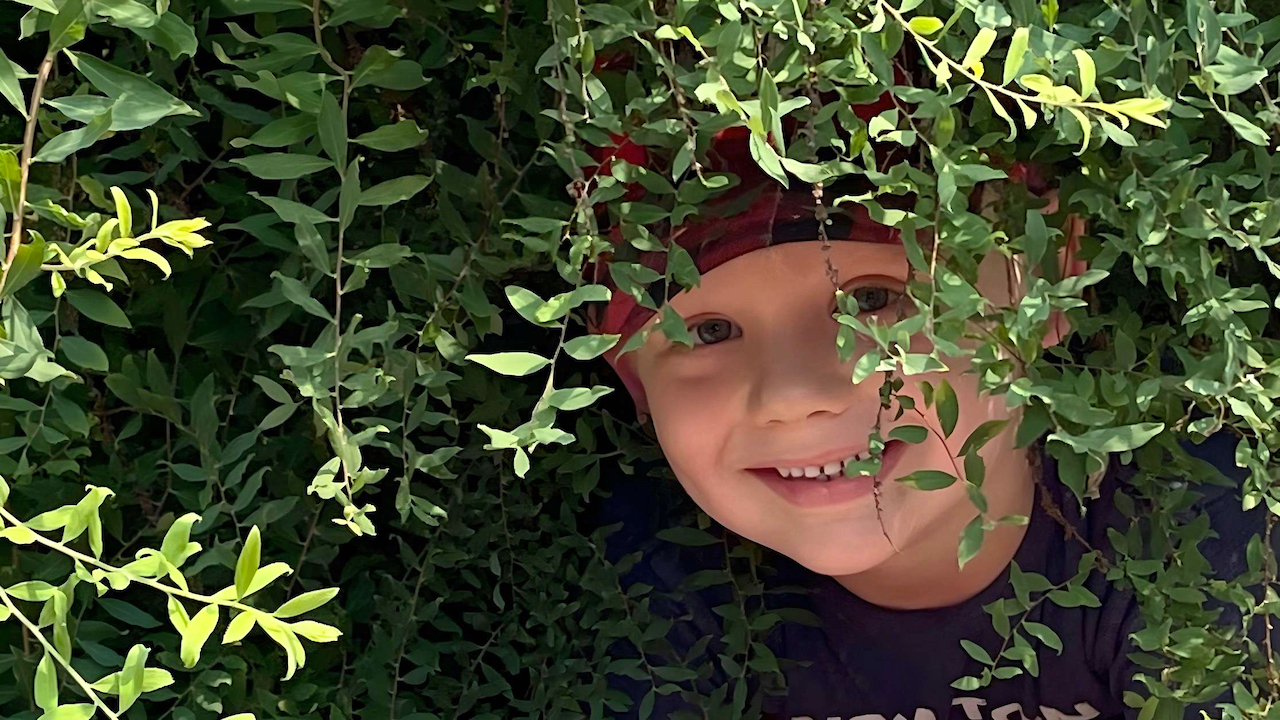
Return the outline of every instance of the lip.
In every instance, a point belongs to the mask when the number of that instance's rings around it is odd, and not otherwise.
[[[846,459],[856,454],[862,454],[867,452],[866,448],[859,448],[849,447],[802,460],[785,460],[753,466],[747,469],[752,471],[779,468],[788,468],[812,466],[822,466],[832,462],[842,462]]]
[[[795,507],[807,509],[822,508],[854,502],[873,493],[877,478],[888,477],[906,448],[907,443],[893,439],[886,444],[882,457],[881,471],[875,476],[861,476],[853,478],[838,478],[824,482],[802,479],[785,479],[772,469],[754,469],[748,470],[784,500]]]

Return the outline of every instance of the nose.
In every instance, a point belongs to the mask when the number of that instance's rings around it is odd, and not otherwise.
[[[796,323],[782,333],[774,333],[766,347],[753,348],[757,356],[749,403],[759,425],[787,424],[805,420],[812,416],[825,414],[840,415],[856,404],[879,403],[879,384],[871,380],[854,385],[851,378],[855,359],[869,346],[870,340],[861,337],[850,363],[841,363],[836,344],[839,325],[829,317],[820,316],[814,321]]]

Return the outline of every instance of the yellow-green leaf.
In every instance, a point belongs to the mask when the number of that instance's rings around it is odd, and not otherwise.
[[[943,21],[938,18],[930,16],[919,16],[911,18],[908,22],[908,27],[913,31],[922,35],[930,35],[937,32],[942,29],[944,25]]]
[[[206,605],[192,618],[183,632],[180,649],[180,656],[184,667],[191,668],[198,662],[201,650],[203,646],[216,627],[219,616],[219,605]]]
[[[1079,72],[1079,77],[1081,88],[1080,93],[1081,97],[1087,99],[1092,95],[1096,87],[1096,67],[1090,55],[1086,50],[1077,48],[1073,50],[1073,54],[1076,58]]]
[[[123,714],[133,705],[143,692],[145,662],[150,652],[143,644],[135,644],[129,651],[120,677],[119,696],[119,713]]]
[[[527,352],[505,352],[490,354],[466,354],[465,359],[475,362],[499,373],[512,376],[523,376],[537,371],[550,364],[550,360],[536,354]]]
[[[977,34],[968,49],[961,64],[964,68],[972,68],[978,65],[990,50],[997,36],[996,32],[993,28],[983,27]]]
[[[132,210],[127,198],[123,192],[116,185],[109,188],[114,201],[116,213],[119,225],[120,237],[132,237]]]
[[[246,595],[255,575],[259,568],[261,544],[260,533],[256,524],[251,529],[248,537],[237,561],[235,569],[235,583],[237,599],[242,598]]]
[[[221,640],[222,644],[228,644],[240,641],[250,632],[255,624],[254,612],[244,611],[234,617],[230,622]]]
[[[316,590],[301,594],[283,603],[273,614],[278,618],[287,618],[296,616],[322,606],[338,594],[339,589],[335,587]]]
[[[1012,37],[1009,49],[1006,55],[1002,82],[1006,85],[1012,81],[1022,66],[1029,41],[1029,29],[1025,27],[1019,27]]]
[[[57,672],[52,655],[47,649],[38,664],[34,686],[34,694],[36,705],[46,711],[51,711],[57,707],[59,697]]]
[[[1069,107],[1065,108],[1074,116],[1081,126],[1083,134],[1083,138],[1081,146],[1079,150],[1075,152],[1076,156],[1082,154],[1088,147],[1091,136],[1091,123],[1087,116],[1079,110],[1073,107]]]

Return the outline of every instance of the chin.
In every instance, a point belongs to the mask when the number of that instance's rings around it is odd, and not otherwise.
[[[872,569],[886,560],[889,556],[880,554],[878,546],[851,551],[847,546],[839,547],[815,549],[811,548],[802,549],[786,548],[778,551],[809,570],[822,575],[841,576],[857,574]]]

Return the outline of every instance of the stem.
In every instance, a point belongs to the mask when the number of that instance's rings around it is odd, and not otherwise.
[[[95,691],[71,666],[57,651],[30,621],[13,603],[9,595],[4,589],[0,587],[0,598],[10,611],[13,616],[17,618],[24,628],[32,633],[43,646],[46,653],[50,654],[78,684],[92,702],[96,706],[112,720],[119,720],[119,716],[103,703]]]
[[[420,565],[419,576],[414,588],[409,605],[409,615],[405,623],[405,633],[402,638],[392,676],[392,686],[389,705],[390,720],[395,720],[396,712],[395,703],[398,691],[398,684],[400,680],[399,671],[404,654],[404,650],[409,638],[408,630],[416,618],[416,604],[426,576],[426,567],[429,557],[431,548],[429,547],[423,552],[422,561]]]
[[[1271,635],[1272,628],[1271,615],[1270,611],[1264,611],[1264,621],[1266,632],[1264,636],[1266,651],[1266,671],[1269,685],[1273,696],[1280,696],[1280,675],[1274,665],[1274,654]],[[1267,512],[1263,545],[1266,551],[1264,558],[1264,588],[1270,588],[1274,579],[1271,573],[1271,562],[1274,558],[1271,542],[1273,528],[1276,522],[1275,513]]]
[[[335,335],[334,352],[334,365],[335,377],[333,393],[335,421],[339,438],[345,443],[346,433],[343,421],[340,394],[341,385],[342,305],[342,267],[344,260],[345,225],[340,221],[337,237],[338,243],[334,277],[335,299],[334,322]],[[314,38],[324,61],[340,75],[343,85],[341,104],[341,109],[345,133],[347,110],[351,88],[350,73],[335,62],[323,44],[320,20],[320,0],[313,0],[312,13]],[[348,501],[354,503],[350,483],[351,470],[344,461],[339,463]],[[350,168],[338,168],[345,182]]]
[[[7,277],[22,243],[22,234],[27,190],[38,112],[44,88],[56,57],[55,53],[49,53],[44,58],[39,68],[28,112],[27,122],[25,127],[23,147],[20,164],[20,180],[18,198],[15,204],[13,228],[3,267],[0,271],[0,291],[4,287]]]
[[[321,513],[322,504],[318,504],[314,514],[300,553],[295,565],[288,584],[285,589],[285,595],[289,596],[299,572],[304,559],[309,549],[309,545],[313,538],[318,519]]]
[[[58,552],[109,572],[119,573],[127,577],[130,581],[151,587],[162,592],[209,604],[221,605],[247,611],[263,612],[237,601],[220,599],[188,591],[161,583],[150,578],[137,575],[111,565],[91,556],[81,553],[62,544],[48,539],[33,530],[35,542]],[[0,506],[0,516],[14,525],[22,525],[22,521]]]

